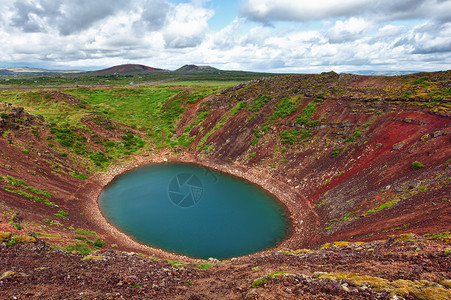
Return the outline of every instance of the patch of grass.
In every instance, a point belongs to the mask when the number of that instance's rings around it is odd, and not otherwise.
[[[251,288],[254,288],[265,284],[271,280],[277,277],[283,277],[285,273],[286,272],[281,271],[277,271],[266,275],[266,276],[255,279],[251,285]]]
[[[97,237],[97,236],[96,232],[92,231],[88,231],[81,229],[77,229],[74,231],[76,234],[85,235],[92,235]]]
[[[13,237],[7,242],[7,246],[13,246],[17,244],[18,242],[18,237],[15,236]]]
[[[383,278],[366,275],[362,275],[353,273],[335,273],[331,274],[323,273],[317,273],[312,276],[319,279],[327,279],[336,281],[345,280],[351,282],[357,286],[370,285],[376,292],[380,292],[386,290],[390,293],[390,297],[396,296],[401,297],[412,295],[417,298],[422,299],[449,299],[451,296],[451,291],[436,283],[423,280],[412,281],[400,279],[399,280],[391,281]]]
[[[129,287],[132,288],[141,289],[144,287],[136,284],[131,284]]]
[[[421,162],[417,161],[414,161],[411,166],[412,169],[415,170],[423,168],[424,166]]]
[[[315,126],[319,124],[319,121],[312,121],[311,118],[315,113],[317,109],[318,105],[319,104],[315,104],[315,103],[318,98],[314,98],[316,99],[309,103],[308,103],[305,108],[301,111],[301,113],[296,119],[296,123],[303,125],[311,126]]]
[[[261,95],[260,93],[254,100],[250,106],[249,105],[248,111],[254,112],[258,112],[272,99],[270,96],[266,95]]]
[[[33,201],[34,202],[43,203],[49,206],[55,206],[55,203],[52,202],[47,199],[44,199],[34,195],[29,194],[20,190],[17,190],[7,186],[3,186],[3,189],[9,192],[17,194],[26,198]]]
[[[340,154],[341,150],[340,148],[337,148],[333,150],[331,154],[332,157],[336,157]]]
[[[211,263],[203,262],[201,263],[194,263],[193,265],[199,269],[204,270],[206,270],[216,265],[217,264]]]
[[[53,235],[39,232],[34,232],[34,235],[40,237],[61,237],[57,235]]]
[[[104,241],[98,238],[97,239],[93,241],[89,239],[85,236],[75,236],[74,238],[85,242],[92,245],[97,249],[99,249],[107,245]]]
[[[54,214],[54,215],[64,219],[67,219],[68,213],[62,210],[59,210],[58,212]]]
[[[274,111],[269,120],[270,124],[271,123],[280,119],[283,119],[287,117],[293,113],[296,112],[297,108],[297,104],[289,98],[283,98],[278,104],[275,111]]]
[[[451,233],[450,231],[447,231],[443,232],[437,233],[425,235],[426,238],[447,243],[451,243]]]
[[[89,158],[93,161],[95,165],[101,167],[105,164],[108,163],[109,159],[103,152],[99,151],[95,152],[93,152],[89,154]]]
[[[247,104],[246,101],[240,101],[232,110],[230,113],[231,116],[233,116],[238,113],[241,109],[245,108]]]
[[[306,129],[300,129],[298,130],[294,129],[290,129],[285,131],[281,134],[281,141],[283,144],[287,144],[292,145],[301,141],[305,141],[304,142],[308,141],[311,136],[312,138],[312,132]]]
[[[85,243],[81,242],[76,242],[76,243],[68,245],[68,246],[64,248],[66,251],[71,252],[78,252],[83,255],[87,255],[91,253],[92,251],[90,247]]]
[[[357,129],[353,132],[353,134],[345,141],[347,142],[351,142],[355,141],[356,138],[360,137],[362,133]]]
[[[71,172],[69,173],[72,177],[77,178],[82,180],[86,180],[88,178],[87,175],[86,175],[82,173],[76,174],[75,172]]]
[[[3,181],[11,184],[15,187],[22,187],[40,196],[50,198],[53,196],[46,190],[41,190],[31,186],[28,184],[23,180],[14,178],[14,177],[8,175],[8,176],[3,177]]]
[[[175,267],[180,268],[187,265],[186,263],[182,262],[175,261],[171,260],[168,259],[167,261],[171,266]]]

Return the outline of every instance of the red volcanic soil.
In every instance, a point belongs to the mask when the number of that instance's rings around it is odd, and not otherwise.
[[[187,104],[176,126],[176,135],[193,139],[188,147],[147,151],[111,166],[107,172],[93,173],[84,168],[86,157],[78,156],[59,145],[44,119],[27,113],[23,108],[1,103],[2,117],[0,121],[0,172],[2,187],[0,191],[0,232],[11,232],[23,236],[35,232],[42,233],[37,242],[13,245],[11,235],[0,242],[0,297],[10,298],[14,296],[80,298],[187,298],[196,299],[227,298],[384,299],[397,295],[406,299],[431,299],[430,292],[438,299],[449,299],[451,274],[449,248],[451,224],[451,128],[450,105],[451,71],[387,78],[328,73],[256,80],[225,90],[192,104]],[[216,264],[209,270],[201,270],[193,264],[201,261],[169,253],[137,243],[113,227],[103,218],[97,205],[97,198],[103,187],[117,175],[140,164],[180,161],[200,164],[247,179],[272,193],[287,207],[292,223],[292,235],[273,249]],[[80,120],[89,130],[74,129],[89,151],[106,151],[100,142],[103,138],[120,143],[123,133],[130,132],[145,138],[148,134],[91,113]],[[81,240],[77,229],[96,232],[86,237],[92,244],[97,237],[107,243],[97,254],[100,260],[83,260],[81,255],[58,250],[50,251],[47,245],[63,247]],[[50,192],[49,205],[25,196],[31,187]],[[281,99],[290,99],[295,107],[286,116],[275,118]],[[49,92],[53,99],[77,106],[77,100],[61,92]],[[316,106],[307,123],[297,123],[298,117],[306,114],[304,110],[311,103]],[[270,95],[269,100],[258,109],[250,109],[259,95]],[[359,282],[342,274],[368,275],[365,283]],[[203,121],[191,126],[199,114],[208,111]],[[186,265],[171,266],[165,259],[181,261]],[[295,133],[291,143],[281,139],[288,133]],[[25,183],[15,185],[11,178],[22,179]],[[77,178],[80,173],[88,175],[88,180]],[[406,235],[398,238],[403,232],[429,236]],[[420,162],[424,167],[414,168],[414,162]],[[141,256],[120,251],[141,252]],[[58,211],[68,212],[64,219]],[[235,109],[245,102],[245,108]],[[331,246],[320,245],[337,242]]]

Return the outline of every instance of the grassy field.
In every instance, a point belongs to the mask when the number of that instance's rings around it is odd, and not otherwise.
[[[0,91],[0,102],[7,102],[17,106],[24,107],[28,113],[41,117],[51,126],[49,146],[56,147],[62,156],[71,155],[76,155],[84,157],[86,161],[91,162],[90,169],[102,169],[108,166],[112,159],[121,159],[142,149],[172,148],[178,146],[186,146],[186,141],[175,136],[175,128],[187,104],[193,104],[202,99],[223,89],[237,84],[237,81],[182,81],[174,82],[162,81],[157,84],[137,86],[85,87],[75,86],[55,89],[50,87],[36,87],[30,86],[26,89],[19,87],[11,87]],[[100,138],[94,142],[98,145],[94,148],[86,142],[93,132],[86,124],[87,119],[101,126],[106,130],[114,130],[123,125],[130,130],[121,129],[119,139]]]

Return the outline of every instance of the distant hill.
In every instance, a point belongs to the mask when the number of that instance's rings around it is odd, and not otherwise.
[[[215,68],[210,66],[205,66],[189,65],[185,65],[180,68],[174,71],[174,72],[183,73],[189,72],[192,73],[214,73],[221,72],[221,70]]]
[[[113,74],[129,75],[142,74],[150,72],[161,71],[168,71],[162,69],[150,67],[144,65],[134,64],[123,64],[125,65],[121,65],[115,66],[105,69],[94,71],[87,72],[88,74],[95,75],[115,75]]]
[[[347,72],[349,73],[357,75],[374,76],[391,76],[406,75],[420,72],[418,71],[382,71],[364,70],[359,70],[355,71]]]
[[[57,74],[78,73],[82,71],[64,70],[50,70],[37,68],[21,67],[8,67],[4,68],[0,68],[0,75],[42,75]]]

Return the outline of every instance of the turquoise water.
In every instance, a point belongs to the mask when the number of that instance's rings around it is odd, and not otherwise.
[[[241,256],[259,251],[273,246],[286,237],[288,232],[289,222],[282,205],[269,194],[255,185],[235,177],[192,164],[171,163],[151,165],[135,169],[119,176],[103,190],[99,198],[99,206],[104,215],[113,225],[142,243],[187,256],[207,259],[211,257],[222,259]]]

